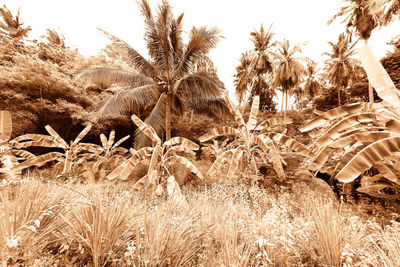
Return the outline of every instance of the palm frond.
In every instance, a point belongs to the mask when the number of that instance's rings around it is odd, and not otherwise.
[[[116,44],[126,51],[128,57],[130,61],[127,63],[129,63],[140,73],[153,79],[153,80],[157,80],[158,74],[159,73],[157,69],[139,53],[133,48],[123,41],[117,37],[101,29],[98,29],[101,31],[110,39]]]
[[[186,93],[190,99],[203,98],[220,98],[224,90],[224,86],[222,82],[215,76],[208,72],[204,70],[200,70],[195,73],[191,73],[184,76],[177,81],[173,89],[172,89],[175,95],[179,92]]]
[[[221,37],[218,35],[220,31],[216,28],[212,28],[208,29],[204,26],[203,27],[197,28],[193,27],[190,33],[189,41],[184,51],[183,55],[177,68],[177,73],[187,73],[191,69],[192,69],[195,64],[199,59],[207,54],[211,49],[216,47],[217,44]]]
[[[211,117],[217,118],[225,120],[232,120],[235,118],[234,117],[227,105],[224,99],[221,98],[217,99],[208,98],[205,98],[201,99],[197,99],[194,101],[190,101],[190,100],[186,103],[190,109],[194,110],[196,113],[201,114],[207,115]]]
[[[131,71],[126,71],[118,69],[109,68],[101,67],[88,66],[77,71],[75,80],[90,81],[103,86],[110,86],[135,87],[152,84],[154,83],[154,80],[144,75]]]
[[[97,114],[98,118],[103,120],[131,113],[137,113],[141,110],[156,103],[159,93],[156,85],[151,84],[139,87],[126,89],[121,92],[117,92],[115,95],[107,97],[101,101],[97,105]]]

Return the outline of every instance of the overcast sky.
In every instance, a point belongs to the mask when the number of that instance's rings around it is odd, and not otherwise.
[[[184,28],[188,31],[193,26],[205,25],[218,27],[225,38],[210,55],[217,67],[219,76],[229,90],[233,92],[233,76],[240,57],[243,52],[252,48],[252,44],[249,39],[251,31],[260,27],[263,22],[265,29],[272,23],[278,40],[287,39],[293,43],[302,42],[309,42],[303,49],[303,56],[307,56],[317,61],[321,61],[321,54],[329,50],[328,41],[336,41],[339,33],[344,31],[345,27],[337,22],[327,27],[326,21],[339,9],[342,0],[273,0],[169,0],[176,16],[184,11]],[[141,53],[146,55],[145,44],[143,40],[144,30],[144,25],[135,0],[33,0],[2,0],[5,5],[14,12],[20,7],[22,20],[33,29],[31,38],[38,38],[45,33],[46,28],[55,29],[64,35],[68,45],[78,49],[83,55],[94,55],[105,46],[107,39],[95,28],[99,27],[124,40]],[[381,58],[389,47],[385,44],[399,34],[399,23],[395,23],[386,28],[374,31],[369,43],[377,56]],[[161,1],[149,0],[150,4],[154,7]]]

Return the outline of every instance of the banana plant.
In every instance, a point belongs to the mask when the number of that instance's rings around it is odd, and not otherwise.
[[[64,153],[56,152],[52,152],[30,159],[29,159],[15,167],[14,170],[22,170],[34,166],[41,166],[47,162],[58,161],[58,163],[53,167],[64,166],[61,175],[65,175],[69,173],[78,160],[83,148],[79,147],[79,143],[90,130],[93,125],[89,124],[77,136],[74,141],[69,144],[63,139],[59,135],[50,125],[46,125],[45,128],[50,135],[34,134],[28,134],[17,137],[11,141],[12,146],[16,148],[39,147],[56,148],[60,148],[64,150]]]
[[[314,156],[309,163],[308,168],[312,171],[321,170],[325,166],[329,166],[328,171],[332,176],[341,182],[346,183],[352,182],[359,177],[361,185],[357,190],[375,197],[391,200],[400,200],[400,182],[399,178],[400,170],[400,108],[400,94],[379,61],[375,58],[368,46],[363,46],[360,51],[361,60],[370,82],[383,102],[379,103],[356,103],[347,105],[327,111],[301,128],[301,132],[308,132],[316,139],[314,143]]]
[[[13,169],[20,164],[20,161],[27,160],[32,160],[36,158],[33,154],[27,151],[17,149],[13,148],[9,141],[12,133],[12,122],[11,113],[8,111],[0,111],[0,166],[3,165],[0,169],[0,173],[3,173],[7,176],[12,179],[18,179],[22,177],[22,173],[21,170]]]
[[[88,143],[79,143],[80,150],[88,152],[80,154],[80,158],[77,163],[77,165],[82,165],[85,169],[84,175],[88,177],[92,181],[96,180],[96,176],[97,177],[102,180],[113,169],[122,162],[123,162],[125,158],[124,155],[130,152],[126,149],[119,146],[131,136],[128,135],[115,142],[115,132],[113,129],[110,133],[108,138],[103,134],[100,135],[101,146],[96,144]]]
[[[173,174],[172,167],[176,166],[185,168],[202,180],[203,176],[194,164],[186,157],[181,154],[195,156],[195,151],[199,150],[199,145],[183,137],[174,137],[163,143],[153,127],[139,119],[136,115],[132,115],[132,119],[138,127],[152,142],[154,146],[142,148],[138,151],[132,150],[133,155],[110,173],[107,177],[110,181],[117,178],[124,180],[131,174],[137,164],[147,160],[148,164],[148,173],[138,180],[132,188],[139,190],[145,185],[150,186],[154,192],[159,193],[163,192],[163,185],[166,185],[168,194],[180,195],[180,188]]]
[[[274,118],[266,121],[258,125],[257,122],[258,109],[260,100],[259,96],[255,96],[250,110],[250,115],[246,124],[243,116],[243,112],[235,105],[234,105],[226,94],[225,101],[235,118],[238,127],[216,127],[199,138],[200,142],[205,142],[221,136],[233,135],[236,139],[228,145],[229,149],[219,155],[208,171],[208,175],[215,175],[223,166],[226,161],[229,161],[229,168],[226,176],[232,180],[236,171],[244,171],[249,178],[257,179],[256,170],[258,169],[256,159],[258,155],[268,155],[270,160],[279,179],[282,180],[286,179],[282,164],[283,160],[279,153],[278,146],[282,144],[307,157],[311,152],[305,146],[293,139],[281,133],[275,133],[268,130],[272,127],[279,124],[284,124],[292,122],[291,120],[286,118],[282,119]]]

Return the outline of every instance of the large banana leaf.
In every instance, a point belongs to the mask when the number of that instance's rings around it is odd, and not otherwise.
[[[116,148],[121,144],[128,139],[129,139],[130,135],[128,135],[122,138],[113,145],[111,149],[115,149]]]
[[[400,137],[390,137],[378,141],[369,145],[363,149],[348,162],[340,172],[335,176],[339,181],[347,183],[352,181],[358,177],[361,173],[367,170],[375,164],[379,162],[386,157],[396,152],[400,152]]]
[[[172,138],[166,141],[163,145],[164,147],[168,146],[172,146],[179,145],[184,146],[189,149],[193,150],[197,150],[199,149],[199,145],[186,138],[182,137],[172,137]]]
[[[107,149],[111,149],[112,146],[114,142],[115,138],[115,132],[113,129],[110,133],[107,143]]]
[[[114,180],[115,178],[119,178],[123,180],[126,180],[133,170],[135,166],[143,160],[146,159],[150,158],[152,149],[148,147],[144,147],[135,152],[132,156],[117,167],[109,174],[108,173],[107,179],[110,180]]]
[[[382,65],[376,58],[367,44],[360,48],[360,58],[363,66],[367,74],[369,81],[374,88],[380,98],[394,106],[397,107],[400,105],[400,94],[390,77]]]
[[[245,146],[241,145],[242,146],[238,146],[237,148],[233,150],[233,153],[230,165],[228,170],[227,177],[232,180],[233,180],[234,174],[236,173],[236,169],[237,170],[242,157],[245,153],[246,149]]]
[[[185,146],[181,145],[176,145],[178,146],[174,146],[167,150],[164,155],[164,159],[168,158],[168,157],[176,154],[177,153],[182,152],[189,155],[194,156],[196,155],[196,153],[192,151],[192,150]]]
[[[92,127],[92,125],[90,124],[84,128],[78,135],[75,139],[73,143],[76,144],[78,144],[87,134],[91,129]]]
[[[11,136],[12,132],[12,124],[11,113],[8,111],[2,111],[4,110],[0,111],[0,142],[4,142],[9,140]]]
[[[13,168],[12,169],[13,171],[17,171],[25,169],[33,166],[37,166],[39,167],[43,165],[48,162],[57,160],[63,156],[63,154],[58,152],[52,152],[42,155],[34,157],[36,158],[29,159],[24,162],[19,164]]]
[[[218,157],[214,162],[210,168],[208,172],[209,177],[210,176],[215,175],[217,171],[221,168],[223,163],[227,161],[231,158],[232,158],[234,152],[233,149],[231,149],[224,152],[220,155]]]
[[[198,169],[193,163],[186,158],[184,157],[175,155],[175,156],[170,157],[165,160],[165,164],[169,163],[167,162],[172,162],[175,164],[179,164],[183,166],[189,170],[194,174],[200,179],[203,180],[204,178],[200,171]]]
[[[293,123],[293,120],[290,118],[279,117],[275,117],[263,121],[259,126],[257,126],[254,130],[260,131],[266,129],[279,125],[288,124]]]
[[[253,100],[250,112],[249,118],[247,124],[247,129],[249,130],[253,130],[257,124],[257,117],[259,109],[260,98],[259,96],[255,96],[253,99]]]
[[[54,138],[52,139],[60,145],[58,146],[65,149],[69,148],[69,146],[59,135],[50,125],[46,125],[45,128],[49,134]]]
[[[134,122],[145,135],[158,145],[162,146],[161,145],[161,140],[158,136],[156,132],[153,127],[150,126],[135,115],[133,114],[131,117],[131,118]]]
[[[384,123],[392,119],[387,116],[382,114],[372,113],[360,113],[358,114],[352,115],[344,118],[336,123],[326,131],[326,133],[319,137],[314,143],[315,145],[320,147],[325,146],[330,143],[337,138],[343,133],[340,132],[347,130],[353,130],[352,126],[353,127],[362,123],[375,122],[379,122]]]
[[[238,130],[232,127],[227,126],[225,127],[221,127],[215,128],[211,130],[199,138],[199,139],[201,142],[205,142],[209,140],[220,136],[227,135],[232,135],[237,136],[241,134],[242,133]]]
[[[10,141],[10,144],[15,148],[24,148],[34,146],[43,147],[64,148],[64,146],[59,143],[54,140],[54,137],[46,135],[38,134],[27,134],[18,137]]]
[[[371,111],[371,104],[366,102],[359,103],[353,103],[344,105],[327,111],[298,129],[302,132],[307,132],[318,127],[320,127],[339,118],[340,118],[359,113],[362,111],[365,112]]]
[[[271,132],[263,134],[278,143],[282,144],[304,156],[310,156],[312,153],[307,147],[286,135],[279,133],[278,133]]]

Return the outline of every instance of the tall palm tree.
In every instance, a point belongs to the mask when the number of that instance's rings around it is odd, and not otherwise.
[[[14,17],[9,9],[8,9],[5,4],[0,10],[0,17],[3,21],[0,21],[0,37],[6,37],[13,38],[17,40],[23,39],[23,38],[27,37],[32,28],[28,27],[23,27],[23,23],[20,19],[20,14],[19,16],[20,11],[18,9],[17,15]]]
[[[242,55],[240,59],[240,63],[236,68],[236,74],[234,75],[235,79],[234,81],[235,89],[235,94],[237,99],[239,103],[239,105],[242,105],[245,97],[251,89],[252,73],[252,63],[251,58],[248,51],[244,53],[242,53]]]
[[[272,24],[266,33],[262,24],[259,31],[255,30],[250,33],[254,47],[251,52],[247,52],[243,54],[240,60],[240,65],[236,68],[237,72],[235,76],[236,94],[240,103],[246,101],[245,96],[249,97],[248,93],[249,91],[252,96],[259,95],[261,99],[261,103],[260,108],[262,108],[272,100],[273,94],[271,91],[270,87],[266,81],[267,75],[273,73],[273,60],[271,50],[277,43],[273,40],[275,34],[272,30]]]
[[[310,60],[307,65],[306,71],[306,75],[307,79],[305,82],[304,86],[303,93],[311,99],[312,105],[312,109],[314,109],[314,99],[317,94],[318,94],[322,87],[321,83],[320,82],[316,77],[318,69],[317,68],[317,63],[314,63],[316,62]]]
[[[190,108],[201,113],[224,115],[228,114],[228,110],[222,96],[225,91],[223,83],[219,80],[207,54],[220,40],[219,32],[216,28],[194,27],[190,31],[188,43],[183,43],[183,34],[182,24],[183,14],[175,18],[172,13],[172,9],[167,1],[163,1],[154,15],[147,0],[139,0],[138,4],[145,21],[145,39],[150,59],[147,59],[136,50],[120,39],[108,33],[103,31],[113,42],[124,50],[134,71],[89,67],[80,72],[79,77],[100,83],[111,84],[118,86],[122,86],[115,95],[105,98],[100,104],[100,118],[108,118],[116,115],[148,112],[145,122],[152,126],[161,137],[164,131],[166,140],[171,138],[171,111],[178,115],[182,115],[184,107]],[[147,136],[141,134],[136,134],[135,142],[137,146],[143,146]]]
[[[300,44],[296,44],[292,49],[288,40],[284,40],[281,42],[279,42],[278,53],[275,53],[276,57],[276,64],[274,76],[274,85],[282,88],[282,109],[285,115],[288,108],[288,101],[291,94],[291,90],[297,86],[298,86],[306,72],[302,62],[308,60],[305,58],[296,56],[296,54],[301,52]]]
[[[354,68],[357,62],[352,56],[354,55],[355,51],[351,43],[351,39],[343,33],[339,35],[337,43],[327,42],[331,47],[331,52],[323,53],[329,57],[325,62],[325,71],[327,78],[331,84],[337,87],[338,97],[338,105],[341,106],[340,94],[341,90],[345,90],[349,84],[351,79],[352,79]]]
[[[367,44],[373,30],[382,23],[383,19],[384,5],[384,0],[345,0],[346,4],[345,6],[341,7],[340,11],[331,18],[332,19],[328,21],[328,25],[340,17],[344,17],[346,18],[342,21],[347,23],[346,25],[348,30],[353,29],[360,37]],[[373,89],[371,85],[369,87],[369,99],[371,103],[374,102],[373,95]]]

